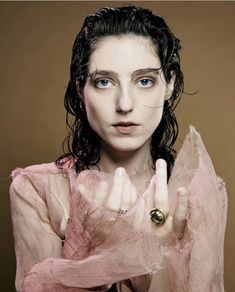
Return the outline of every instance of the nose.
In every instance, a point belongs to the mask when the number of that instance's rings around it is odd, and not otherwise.
[[[132,111],[134,107],[134,99],[129,89],[127,88],[123,89],[121,89],[119,93],[118,93],[116,105],[116,111],[120,113],[127,113]]]

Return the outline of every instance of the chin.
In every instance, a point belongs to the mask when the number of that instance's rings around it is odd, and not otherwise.
[[[111,145],[111,147],[114,151],[123,152],[131,152],[136,151],[143,147],[148,147],[149,141],[149,140],[140,141],[139,139],[128,138],[126,139],[118,139],[118,142],[115,138],[109,145],[109,148]]]

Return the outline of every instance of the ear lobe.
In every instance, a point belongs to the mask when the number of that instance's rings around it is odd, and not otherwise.
[[[171,71],[171,78],[168,84],[167,85],[165,100],[167,100],[171,98],[174,88],[175,78],[176,75],[174,71]]]

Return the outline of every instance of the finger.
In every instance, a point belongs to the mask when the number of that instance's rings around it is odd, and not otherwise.
[[[89,191],[87,189],[84,184],[79,184],[78,187],[77,187],[80,194],[89,201],[91,201],[91,197]]]
[[[146,217],[149,218],[149,213],[148,211],[146,215],[146,203],[143,197],[138,201],[138,205],[137,203],[132,210],[132,212],[128,212],[127,215],[129,217],[128,220],[133,226],[134,227],[138,229],[144,226],[144,228],[146,227],[145,223],[143,226],[143,222],[147,221],[146,220]]]
[[[137,191],[134,185],[132,183],[131,185],[131,203],[132,205],[136,202],[137,198]]]
[[[112,210],[116,210],[120,209],[121,206],[122,194],[124,182],[125,174],[126,173],[124,168],[120,167],[115,170],[115,171],[112,188],[110,194],[110,195],[107,201],[107,206]]]
[[[96,194],[95,192],[94,202],[99,205],[103,205],[105,199],[107,194],[108,187],[108,183],[104,181],[101,181],[98,186],[97,189]]]
[[[177,191],[177,195],[178,199],[177,202],[173,219],[173,227],[174,231],[179,239],[180,239],[183,237],[185,229],[186,223],[187,222],[186,220],[188,212],[188,208],[189,202],[188,197],[188,193],[185,188],[179,188]]]
[[[126,174],[124,178],[124,181],[122,195],[121,205],[120,208],[124,210],[129,210],[132,204],[132,184],[130,180],[128,175]]]
[[[147,189],[144,193],[139,199],[138,198],[138,196],[137,189],[132,185],[131,193],[132,193],[131,205],[133,206],[132,212],[128,212],[127,215],[128,216],[130,221],[134,226],[139,227],[140,227],[142,222],[147,218],[145,217],[150,218],[149,215],[152,208],[153,203],[153,199],[155,187],[154,184],[155,186],[154,176],[151,180],[149,185]],[[134,205],[137,199],[139,204]]]
[[[168,212],[169,208],[168,201],[168,196],[167,177],[167,166],[165,160],[161,159],[158,159],[156,163],[156,169],[155,188],[155,206],[152,207],[160,209],[165,212]]]
[[[155,187],[156,181],[155,183],[156,177],[156,175],[154,175],[151,179],[148,187],[145,193],[146,193],[145,197],[144,195],[145,201],[146,210],[149,212],[154,208],[155,208]]]

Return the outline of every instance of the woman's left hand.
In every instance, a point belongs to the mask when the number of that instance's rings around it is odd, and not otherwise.
[[[173,214],[168,215],[169,211],[169,202],[167,180],[167,166],[165,160],[159,158],[156,163],[156,171],[150,182],[149,186],[143,195],[142,202],[138,202],[138,203],[135,207],[135,214],[132,218],[133,222],[137,227],[143,225],[143,221],[146,228],[151,228],[156,227],[156,232],[162,235],[167,235],[173,232],[179,240],[183,237],[187,220],[186,220],[188,212],[189,199],[188,198],[188,193],[186,189],[182,187],[177,189],[176,192],[177,197],[175,209]],[[165,221],[162,225],[156,223],[151,221],[150,210],[158,209],[164,213],[167,217]]]

